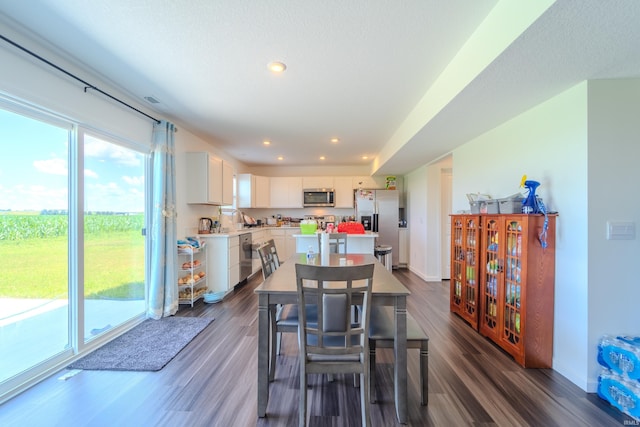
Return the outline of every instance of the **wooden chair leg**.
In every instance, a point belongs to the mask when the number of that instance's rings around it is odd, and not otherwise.
[[[421,405],[428,405],[428,354],[428,340],[423,340],[421,344],[420,355],[420,366],[421,374],[420,378],[421,390]]]
[[[369,372],[370,370],[369,379],[369,399],[372,404],[377,402],[375,389],[376,379],[376,349],[375,340],[369,340]]]
[[[370,385],[370,379],[365,372],[360,375],[360,384],[361,391],[360,393],[361,405],[362,427],[370,427],[370,407],[369,403],[368,392]]]
[[[299,427],[306,427],[307,411],[307,382],[306,373],[301,369],[300,376],[300,387],[299,394],[300,392],[299,407]]]
[[[275,307],[270,309],[270,345],[269,352],[270,350],[269,363],[269,380],[270,382],[274,381],[275,377],[276,351],[276,335],[277,337],[276,328],[276,321],[275,317],[276,313]]]
[[[277,332],[276,335],[276,353],[278,356],[281,355],[281,346],[282,336],[282,332]]]

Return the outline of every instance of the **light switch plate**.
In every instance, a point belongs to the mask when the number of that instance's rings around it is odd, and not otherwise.
[[[634,222],[612,221],[607,221],[607,240],[635,240],[636,237],[635,224]]]

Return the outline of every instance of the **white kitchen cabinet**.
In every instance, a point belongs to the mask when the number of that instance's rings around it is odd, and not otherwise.
[[[222,160],[214,157],[210,153],[204,152],[191,152],[186,153],[187,171],[188,175],[187,179],[187,183],[186,199],[188,204],[201,204],[224,205],[232,203],[233,191],[233,167]]]
[[[218,235],[210,237],[204,237],[207,241],[207,253],[208,279],[209,289],[214,292],[225,292],[225,294],[231,292],[239,281],[239,236],[232,236]]]
[[[272,228],[270,234],[270,238],[274,240],[279,257],[282,263],[283,262],[296,252],[296,238],[293,236],[300,234],[300,227],[293,227],[291,228]]]
[[[223,160],[222,164],[223,168],[222,173],[222,181],[223,185],[222,190],[222,205],[228,206],[233,204],[233,192],[234,194],[233,184],[234,170],[233,165]]]
[[[302,179],[299,177],[270,177],[270,208],[303,208],[303,198]]]
[[[354,194],[353,179],[350,175],[345,177],[333,177],[334,182],[335,196],[334,194],[335,208],[354,208]]]
[[[287,250],[285,242],[285,230],[282,228],[272,228],[270,232],[271,237],[274,241],[278,255],[281,262],[287,259],[286,254]]]
[[[262,267],[261,262],[256,249],[270,239],[269,235],[269,231],[266,229],[258,229],[252,232],[252,245],[254,249],[252,256],[252,274],[256,273],[260,271]]]
[[[296,240],[295,235],[300,234],[300,227],[288,229],[285,230],[285,253],[286,257],[283,260],[288,258],[296,253]]]
[[[322,189],[320,188],[329,189],[334,188],[334,177],[330,176],[310,176],[308,177],[303,177],[303,189]]]
[[[270,178],[248,174],[239,174],[237,177],[237,185],[238,189],[237,198],[237,208],[270,208]]]

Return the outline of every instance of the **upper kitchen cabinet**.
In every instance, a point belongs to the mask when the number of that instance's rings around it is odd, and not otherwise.
[[[186,194],[187,203],[194,204],[229,205],[233,203],[233,166],[221,159],[213,157],[210,153],[204,152],[191,152],[186,154],[187,170],[189,175]]]
[[[223,184],[222,191],[222,197],[223,205],[227,206],[233,204],[233,198],[234,190],[233,186],[234,170],[233,165],[227,162],[223,161],[222,163],[223,169],[223,176],[222,180]]]
[[[328,176],[310,176],[308,177],[303,177],[303,184],[302,182],[303,189],[319,189],[321,188],[330,189],[334,188],[334,177]]]
[[[350,175],[345,177],[333,177],[334,182],[335,196],[335,208],[354,208],[354,194],[353,179]]]
[[[270,178],[248,174],[238,174],[237,179],[238,192],[237,207],[240,208],[270,208]]]
[[[270,208],[303,208],[303,179],[299,177],[270,177]]]

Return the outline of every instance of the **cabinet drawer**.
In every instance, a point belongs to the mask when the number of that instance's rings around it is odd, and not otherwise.
[[[229,257],[229,265],[231,265],[235,263],[237,264],[239,259],[239,253],[240,255],[239,249],[239,245],[235,244],[237,245],[231,246],[229,248],[229,253],[228,251]]]
[[[236,248],[239,247],[239,237],[230,237],[228,240],[228,247],[231,251],[231,248],[235,246]]]

